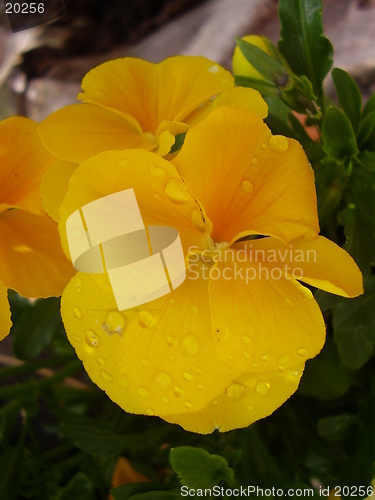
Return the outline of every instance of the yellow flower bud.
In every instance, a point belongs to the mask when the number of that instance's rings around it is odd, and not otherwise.
[[[264,80],[264,79],[260,74],[246,59],[238,46],[236,46],[233,57],[232,63],[233,75],[240,75],[253,78],[255,79]],[[262,50],[268,55],[272,56],[268,43],[270,43],[266,37],[255,35],[249,35],[242,38],[243,40],[252,44],[256,46]]]

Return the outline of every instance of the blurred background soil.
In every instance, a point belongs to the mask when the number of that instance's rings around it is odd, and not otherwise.
[[[14,33],[10,29],[9,21],[5,13],[4,3],[0,3],[0,119],[19,113],[40,121],[51,112],[65,105],[76,101],[81,79],[88,70],[106,60],[127,55],[140,57],[156,62],[175,54],[187,54],[204,55],[230,68],[231,55],[235,45],[234,37],[251,33],[264,34],[276,43],[278,39],[277,0],[106,0],[81,0],[70,12],[46,24]],[[323,18],[326,35],[330,38],[335,48],[335,65],[346,69],[354,77],[366,96],[375,91],[375,0],[323,0],[324,6]],[[327,84],[328,92],[332,93],[329,78]],[[48,0],[58,6],[61,0]]]

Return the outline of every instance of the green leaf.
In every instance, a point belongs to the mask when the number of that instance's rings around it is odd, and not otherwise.
[[[156,483],[145,482],[141,483],[137,483],[125,484],[115,488],[111,489],[111,493],[115,500],[123,500],[147,498],[161,499],[166,498],[179,498],[180,496],[174,493],[165,491],[160,491],[160,484]]]
[[[88,453],[100,455],[119,455],[125,447],[127,443],[126,437],[112,432],[112,431],[104,429],[99,429],[91,426],[70,424],[64,424],[63,429],[68,438],[72,440],[76,446],[85,452]]]
[[[339,101],[346,115],[351,122],[354,131],[356,131],[361,118],[362,106],[362,98],[361,93],[356,83],[348,73],[339,68],[334,68],[331,73],[336,89]]]
[[[284,66],[261,49],[258,47],[240,38],[236,38],[236,42],[244,57],[260,74],[267,82],[284,87],[289,83],[289,76],[287,71]]]
[[[356,160],[362,167],[371,172],[375,172],[375,152],[366,151],[362,151],[357,157]]]
[[[375,111],[375,93],[373,93],[368,100],[366,104],[363,109],[363,118],[365,118],[369,114]]]
[[[171,154],[180,150],[181,149],[185,139],[186,133],[180,133],[175,136],[175,141],[171,148],[169,152],[169,154]]]
[[[312,396],[326,400],[336,399],[346,394],[353,383],[353,375],[352,371],[342,365],[335,344],[331,338],[327,338],[326,343],[321,353],[314,360],[307,360],[305,372],[302,378],[298,392],[304,395]]]
[[[223,481],[230,485],[234,484],[234,474],[232,469],[228,467],[227,461],[222,457],[218,455],[211,455],[203,449],[186,446],[182,446],[177,448],[172,448],[170,454],[170,461],[174,470],[178,475],[182,485],[195,489],[203,488],[211,488]]]
[[[326,437],[331,440],[339,440],[348,433],[349,430],[355,422],[355,418],[353,416],[346,413],[340,415],[321,418],[317,421],[318,435]]]
[[[356,140],[354,132],[350,122],[346,115],[340,110],[334,107],[330,107],[325,114],[322,125],[322,136],[324,145],[324,149],[328,155],[340,161],[345,161],[348,157],[355,156],[358,152],[356,145]]]
[[[247,87],[252,88],[260,92],[260,93],[264,98],[269,97],[279,97],[280,93],[279,89],[273,84],[264,81],[249,77],[237,75],[235,77],[235,82],[237,86]]]
[[[369,147],[371,148],[375,146],[375,110],[366,115],[363,119],[360,124],[359,129],[357,136],[358,143],[362,149],[363,148]]]
[[[69,482],[66,486],[58,491],[50,500],[70,500],[74,498],[74,500],[93,500],[92,483],[86,475],[79,471]]]
[[[0,457],[0,498],[5,500],[12,500],[17,498],[17,478],[20,472],[19,467],[20,450],[17,448],[9,448],[6,450],[1,452]]]
[[[55,330],[61,322],[60,311],[60,300],[57,298],[51,298],[47,299],[39,299],[30,307],[26,308],[17,322],[12,328],[12,332],[14,336],[13,348],[16,355],[19,359],[27,360],[35,358],[45,347],[50,341]]]
[[[279,0],[279,6],[278,8],[281,27],[281,39],[279,42],[279,48],[294,72],[298,75],[304,75],[312,82],[315,94],[321,99],[322,97],[322,83],[325,76],[331,68],[333,51],[332,46],[329,40],[323,36],[322,19],[322,0]]]
[[[317,289],[314,295],[314,297],[320,308],[322,312],[326,311],[333,308],[334,307],[344,300],[344,297],[333,294]]]
[[[344,365],[353,369],[357,369],[361,367],[368,361],[372,354],[375,342],[375,317],[374,313],[375,293],[375,276],[370,276],[365,282],[365,294],[353,299],[347,299],[336,307],[333,311],[333,317],[334,339],[337,344],[340,357]]]

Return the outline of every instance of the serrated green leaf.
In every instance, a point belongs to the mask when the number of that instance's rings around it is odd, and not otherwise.
[[[279,42],[279,49],[286,59],[291,68],[298,75],[304,75],[312,82],[315,93],[320,100],[322,96],[322,83],[325,76],[331,68],[333,51],[332,46],[329,40],[323,36],[322,19],[322,0],[279,0],[278,10],[281,27],[281,39]]]
[[[285,68],[280,63],[258,47],[240,38],[236,38],[236,42],[244,57],[258,72],[267,82],[280,86],[286,86],[289,81],[289,75]]]
[[[336,307],[333,311],[333,317],[334,339],[337,344],[340,357],[344,365],[353,369],[357,369],[364,365],[372,355],[375,342],[375,317],[374,313],[375,295],[375,276],[370,276],[365,282],[365,294],[353,299],[347,299]]]
[[[228,467],[227,461],[222,457],[218,455],[211,455],[203,449],[186,446],[182,446],[177,448],[172,448],[170,454],[170,461],[174,470],[178,475],[182,485],[195,489],[203,488],[211,488],[223,481],[230,485],[234,483],[234,474],[232,469]]]
[[[348,73],[339,68],[334,68],[331,72],[339,100],[344,112],[351,122],[354,131],[356,131],[361,118],[362,106],[362,98],[361,93],[356,83]]]
[[[35,358],[45,347],[51,339],[54,332],[61,321],[60,312],[60,300],[54,297],[47,299],[38,299],[32,306],[25,309],[17,322],[13,326],[11,331],[14,336],[13,348],[16,355],[19,359],[27,360]]]
[[[350,122],[346,115],[340,110],[334,107],[330,107],[325,114],[322,125],[322,134],[324,149],[328,155],[337,160],[342,161],[346,160],[348,157],[355,156],[358,152],[355,135]]]

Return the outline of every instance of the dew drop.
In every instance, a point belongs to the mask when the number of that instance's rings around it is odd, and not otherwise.
[[[307,352],[308,351],[304,348],[301,348],[297,351],[298,355],[303,356],[305,356]]]
[[[145,398],[149,395],[149,394],[148,390],[144,387],[140,387],[139,389],[138,387],[137,393],[140,397]]]
[[[76,277],[74,281],[74,288],[77,293],[79,293],[81,291],[82,283],[80,278]]]
[[[250,193],[252,193],[253,189],[253,185],[250,181],[246,180],[242,182],[242,188],[245,192]]]
[[[117,333],[122,336],[124,329],[126,321],[125,317],[118,311],[112,311],[108,313],[102,326],[103,330],[110,335]]]
[[[149,366],[149,362],[146,358],[142,358],[141,362],[142,366],[145,366],[143,367]]]
[[[219,68],[218,65],[214,64],[216,65],[212,65],[208,70],[208,72],[215,74],[217,74],[219,72]]]
[[[129,380],[127,376],[122,374],[118,380],[118,384],[121,388],[125,388],[126,387],[129,385]]]
[[[249,411],[253,411],[255,408],[255,406],[251,404],[247,404],[249,405],[244,405],[244,408]]]
[[[189,382],[194,380],[193,376],[189,373],[188,372],[184,372],[183,374],[183,378],[187,381],[189,381]]]
[[[252,368],[256,368],[257,367],[257,363],[254,362],[251,364]]]
[[[313,299],[313,295],[311,291],[307,288],[306,287],[301,285],[300,289],[301,293],[301,294],[305,299],[309,300]]]
[[[261,396],[265,396],[268,394],[270,386],[270,384],[264,381],[259,381],[256,386],[256,392]]]
[[[164,176],[166,172],[164,168],[158,165],[154,164],[150,164],[149,167],[149,174],[153,177],[160,177]]]
[[[97,347],[99,343],[99,341],[98,337],[93,330],[88,330],[85,335],[85,340],[87,344],[91,347]]]
[[[171,401],[165,396],[162,397],[162,402],[166,404],[167,404]]]
[[[202,212],[198,209],[194,209],[191,213],[191,221],[194,226],[201,232],[204,233],[206,229],[206,227],[205,223],[203,219]]]
[[[252,164],[255,165],[259,164],[259,159],[257,157],[253,157],[251,161]]]
[[[269,144],[270,149],[276,152],[280,152],[281,153],[287,151],[289,146],[289,142],[287,138],[281,135],[275,135],[270,137]]]
[[[245,351],[244,350],[243,355],[246,359],[250,359],[251,356],[249,352],[247,351]]]
[[[120,166],[124,166],[128,164],[129,163],[128,160],[120,160],[116,163]]]
[[[80,309],[78,307],[74,307],[73,309],[73,313],[74,315],[77,319],[81,319],[82,318],[82,314]]]
[[[177,386],[175,387],[173,392],[175,397],[181,397],[184,393],[184,391],[179,387]]]
[[[269,149],[268,148],[267,144],[262,144],[261,147],[262,151],[263,150]]]
[[[152,326],[154,323],[154,318],[149,312],[144,310],[145,311],[141,311],[138,316],[138,322],[143,328],[147,328]]]
[[[202,384],[198,384],[197,387],[198,390],[204,390],[204,386]]]
[[[100,357],[98,357],[97,360],[98,364],[103,365],[104,365],[106,361],[105,360],[104,358]]]
[[[197,338],[192,334],[188,334],[184,339],[182,344],[182,348],[186,356],[193,356],[196,354],[198,347],[198,343]]]
[[[76,335],[72,335],[72,339],[77,343],[81,343],[81,339],[80,337]]]
[[[192,403],[189,401],[185,401],[184,405],[187,409],[191,410],[193,407]]]
[[[270,355],[271,354],[268,353],[264,354],[261,358],[261,360],[265,362],[269,360],[270,356]]]
[[[177,341],[175,337],[171,336],[170,335],[167,339],[167,344],[172,347],[176,345]]]
[[[289,372],[291,373],[290,374],[294,377],[298,377],[300,374],[299,370],[293,370]]]
[[[202,370],[198,369],[197,368],[196,373],[199,377],[202,373]]]
[[[198,312],[198,308],[196,306],[192,306],[192,312],[195,314],[199,313]]]
[[[250,344],[251,342],[251,341],[250,337],[246,336],[244,336],[243,335],[242,340],[245,344]]]
[[[234,384],[230,386],[229,386],[226,392],[228,398],[232,400],[237,400],[241,398],[245,391],[245,387],[243,385],[239,384]]]
[[[154,410],[150,408],[146,409],[146,415],[151,416],[155,415],[154,414]]]
[[[112,376],[106,371],[102,370],[104,371],[101,371],[101,375],[102,379],[106,381],[110,381],[112,380]]]
[[[185,185],[182,181],[175,179],[170,179],[166,185],[165,192],[168,198],[173,202],[177,204],[182,204],[188,202],[191,198],[190,193]]]
[[[220,403],[216,400],[214,400],[212,404],[215,406],[216,406]]]
[[[165,372],[161,372],[156,378],[156,383],[160,388],[164,390],[165,389],[171,384],[172,380],[171,376],[167,373]]]

